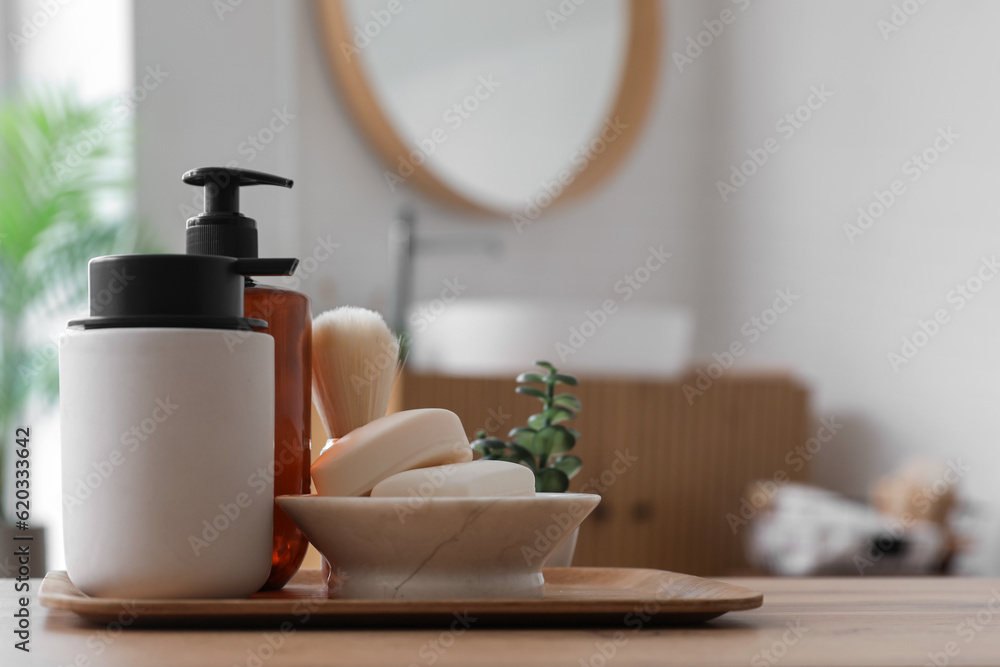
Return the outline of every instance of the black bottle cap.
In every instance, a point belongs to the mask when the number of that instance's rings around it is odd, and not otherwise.
[[[264,329],[267,321],[244,317],[244,277],[251,275],[291,275],[297,264],[296,259],[240,259],[222,256],[173,254],[133,254],[98,257],[89,262],[90,317],[71,321],[68,326],[77,328],[148,327],[179,327],[233,329]]]
[[[294,181],[279,176],[250,170],[221,167],[204,167],[188,171],[181,177],[184,183],[204,187],[204,212],[187,220],[186,249],[187,254],[216,255],[243,258],[258,258],[256,221],[239,213],[239,193],[241,187],[256,185],[272,185],[291,188]]]

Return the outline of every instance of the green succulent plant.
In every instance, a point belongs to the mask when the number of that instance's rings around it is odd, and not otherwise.
[[[516,388],[517,393],[537,398],[542,404],[542,410],[529,418],[526,426],[516,427],[508,433],[509,441],[487,436],[484,430],[477,431],[477,438],[472,444],[473,449],[482,454],[482,459],[510,461],[527,466],[535,475],[536,492],[566,492],[570,479],[578,473],[582,466],[581,458],[568,453],[580,437],[580,433],[562,423],[574,418],[582,408],[580,400],[571,393],[556,394],[556,386],[561,385],[578,386],[577,377],[561,373],[548,361],[535,361],[536,366],[545,369],[546,373],[528,372],[520,374],[515,380],[521,385]],[[541,389],[531,385],[542,385]]]

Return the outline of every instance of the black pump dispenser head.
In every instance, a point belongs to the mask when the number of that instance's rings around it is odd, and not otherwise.
[[[250,170],[221,167],[204,167],[188,171],[181,177],[184,183],[204,187],[204,212],[187,220],[186,249],[187,254],[219,255],[241,258],[258,258],[256,221],[239,213],[239,187],[257,185],[272,185],[291,188],[294,181],[279,176]]]

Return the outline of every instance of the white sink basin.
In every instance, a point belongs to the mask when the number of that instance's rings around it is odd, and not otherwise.
[[[694,322],[688,310],[678,307],[624,303],[605,311],[600,301],[580,300],[479,300],[459,298],[449,305],[437,300],[415,304],[406,320],[411,344],[406,367],[415,372],[470,376],[509,376],[531,369],[534,360],[548,360],[562,370],[586,375],[664,377],[676,375],[684,370],[690,359]]]

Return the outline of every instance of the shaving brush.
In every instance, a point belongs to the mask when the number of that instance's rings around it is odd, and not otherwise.
[[[345,306],[321,314],[313,319],[312,342],[313,395],[317,410],[330,439],[338,438],[363,425],[386,414],[393,382],[397,372],[399,357],[399,343],[379,313],[364,308]]]

